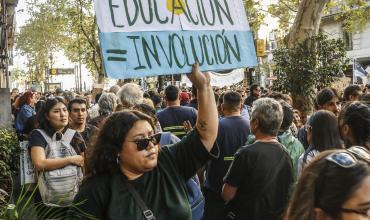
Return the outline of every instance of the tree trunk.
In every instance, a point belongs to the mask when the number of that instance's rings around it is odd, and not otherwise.
[[[103,73],[99,72],[98,78],[98,82],[99,84],[103,84],[105,81],[105,75]]]
[[[297,43],[301,42],[310,37],[314,36],[318,34],[321,21],[322,13],[324,8],[329,1],[330,0],[302,0],[299,7],[297,15],[296,15],[294,23],[287,38],[287,43],[288,47],[292,47]]]
[[[311,100],[305,96],[304,96],[297,94],[292,94],[293,104],[294,109],[298,109],[301,113],[301,114],[302,119],[301,120],[305,122],[308,115],[310,115],[313,111],[313,105],[312,100]]]
[[[318,34],[320,26],[323,9],[330,0],[302,0],[300,3],[297,15],[296,15],[294,23],[290,30],[290,32],[286,38],[286,42],[288,47],[292,48],[297,44],[309,38]],[[301,94],[291,94],[294,102],[294,107],[301,111],[302,115],[304,117],[312,113],[312,100],[308,97]],[[305,89],[310,89],[309,87]]]

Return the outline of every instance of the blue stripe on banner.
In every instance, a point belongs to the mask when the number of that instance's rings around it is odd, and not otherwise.
[[[197,59],[200,62],[202,71],[210,70],[214,71],[256,66],[257,62],[254,44],[251,31],[175,31],[173,32],[146,32],[100,33],[100,39],[103,55],[105,69],[108,77],[116,79],[133,78],[148,76],[182,73],[190,73],[192,65]]]

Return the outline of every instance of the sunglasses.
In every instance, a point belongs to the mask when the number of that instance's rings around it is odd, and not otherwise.
[[[346,168],[350,168],[354,166],[358,163],[358,158],[367,162],[370,162],[370,152],[364,148],[359,146],[353,146],[345,151],[332,153],[325,158],[326,160],[334,163],[341,167]]]
[[[146,138],[143,138],[132,141],[128,141],[135,143],[137,146],[138,151],[141,151],[147,149],[149,142],[151,142],[155,145],[158,145],[160,141],[161,137],[161,133],[156,133],[158,134],[155,134]]]

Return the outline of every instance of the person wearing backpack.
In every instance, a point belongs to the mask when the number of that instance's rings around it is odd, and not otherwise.
[[[48,218],[58,219],[65,215],[67,210],[66,206],[71,204],[81,182],[83,177],[81,168],[83,167],[84,159],[85,144],[80,134],[74,130],[68,128],[68,111],[62,97],[54,97],[46,100],[45,105],[38,113],[37,118],[39,125],[39,129],[32,130],[29,140],[29,148],[32,161],[38,174],[37,187],[38,185],[38,192],[35,201],[43,203],[38,210],[39,219]]]

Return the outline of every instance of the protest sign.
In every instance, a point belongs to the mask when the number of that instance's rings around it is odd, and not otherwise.
[[[226,74],[224,73],[210,72],[211,78],[211,84],[212,86],[221,87],[233,85],[239,83],[244,80],[244,69],[236,69]],[[182,75],[181,79],[181,83],[186,85],[187,86],[191,87],[192,84],[186,75]]]
[[[20,144],[21,153],[20,154],[20,173],[21,185],[33,183],[35,183],[35,170],[33,165],[32,162],[29,151],[28,150],[28,141],[21,141]]]
[[[94,0],[98,26],[100,31],[99,35],[105,70],[108,77],[118,79],[191,72],[191,65],[198,60],[202,71],[209,70],[221,70],[257,66],[256,57],[252,34],[249,27],[242,0],[235,0],[231,1],[225,0],[112,0],[108,1]]]

